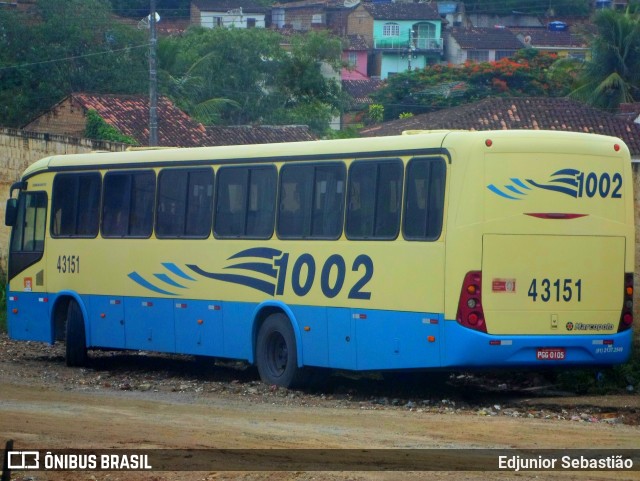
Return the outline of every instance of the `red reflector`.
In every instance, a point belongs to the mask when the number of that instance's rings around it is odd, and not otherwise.
[[[614,340],[610,339],[606,339],[608,340],[603,340],[603,344],[606,345],[612,345],[614,344]]]
[[[617,153],[620,149],[620,145],[619,144],[616,144],[614,145],[614,149]]]
[[[587,214],[567,213],[524,213],[526,215],[542,219],[560,219],[562,220],[579,218],[587,216]]]
[[[628,325],[631,325],[633,321],[633,315],[630,313],[625,313],[623,317],[623,322]]]
[[[487,147],[491,147],[492,145],[492,141],[491,139],[487,139],[485,140],[485,144]]]
[[[489,343],[491,345],[501,345],[501,341],[499,340],[490,340]]]
[[[153,303],[151,302],[145,301],[140,304],[144,307],[152,307],[153,305]]]
[[[476,325],[478,322],[478,315],[475,313],[470,313],[468,317],[468,322],[473,325]]]

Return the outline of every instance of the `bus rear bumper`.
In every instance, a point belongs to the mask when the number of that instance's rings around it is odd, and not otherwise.
[[[633,333],[631,329],[614,334],[572,335],[492,335],[466,328],[454,321],[445,321],[445,345],[442,351],[443,367],[513,367],[524,366],[547,367],[578,365],[611,365],[625,363],[630,357]]]

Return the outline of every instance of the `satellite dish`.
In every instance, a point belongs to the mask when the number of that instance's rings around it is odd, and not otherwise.
[[[146,29],[150,28],[149,26],[151,18],[151,15],[148,15],[142,19],[138,22],[138,29]],[[159,22],[161,18],[157,11],[156,13],[155,11],[155,22],[157,23]]]
[[[360,0],[344,0],[344,7],[347,8],[351,8],[357,6],[360,2]]]
[[[529,45],[531,44],[531,40],[532,40],[531,36],[528,35],[524,37],[524,41],[525,45]]]

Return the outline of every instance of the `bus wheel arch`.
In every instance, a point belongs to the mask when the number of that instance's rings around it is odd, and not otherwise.
[[[304,384],[306,371],[301,367],[300,357],[301,353],[299,336],[296,335],[295,323],[285,310],[276,306],[267,306],[259,311],[254,324],[254,359],[262,381],[268,384],[277,385],[288,388],[300,387]]]
[[[87,354],[86,325],[86,312],[79,298],[71,294],[60,294],[57,298],[53,310],[54,334],[54,339],[58,341],[65,341],[65,361],[68,367],[81,367],[86,365],[88,359]]]

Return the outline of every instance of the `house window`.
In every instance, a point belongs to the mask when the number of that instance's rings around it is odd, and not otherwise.
[[[223,18],[219,16],[216,16],[212,17],[212,28],[222,27],[224,26],[223,19]]]
[[[467,59],[468,61],[477,62],[485,62],[489,61],[489,51],[487,50],[469,50],[467,53]]]
[[[398,37],[400,33],[400,29],[399,24],[395,23],[387,23],[383,25],[383,36],[388,37]]]
[[[348,52],[348,66],[354,68],[357,66],[357,52]]]
[[[247,28],[255,28],[256,26],[256,19],[254,18],[247,18]]]
[[[495,57],[496,61],[500,60],[504,58],[509,58],[513,56],[516,53],[515,50],[496,50]]]

